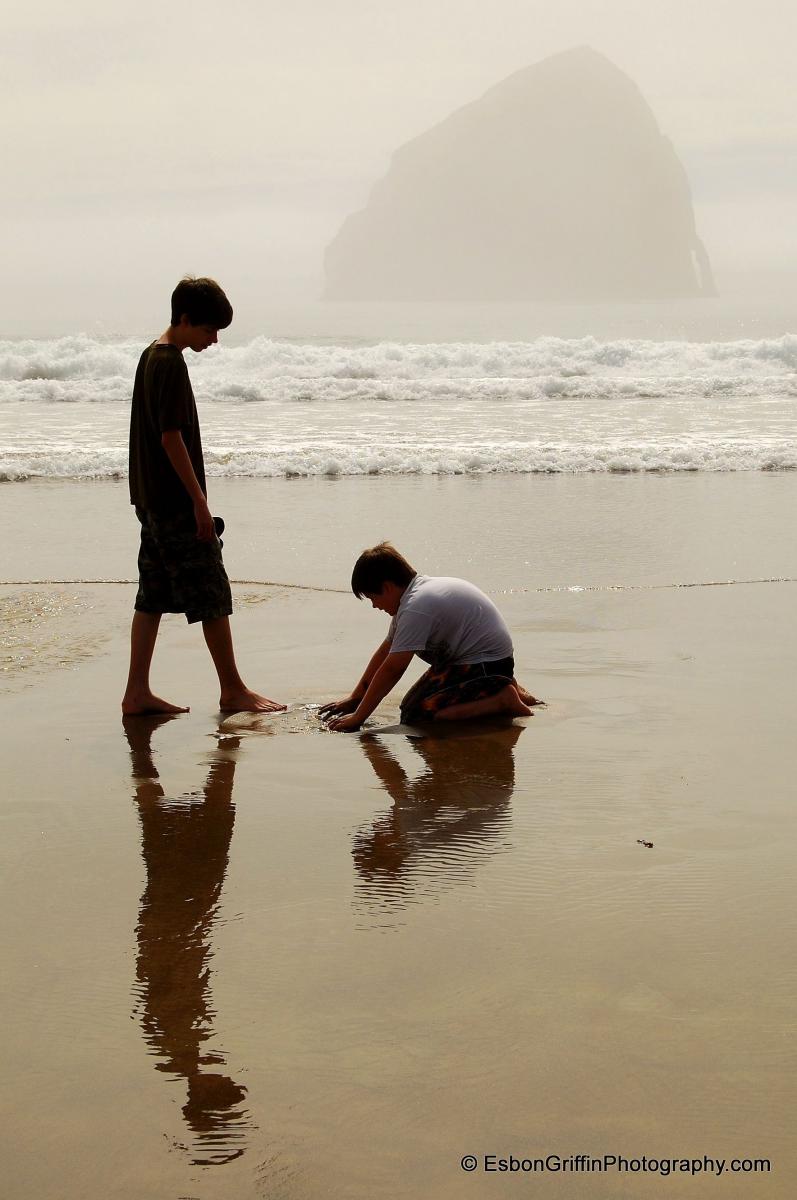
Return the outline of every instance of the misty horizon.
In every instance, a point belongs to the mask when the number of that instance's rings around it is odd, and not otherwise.
[[[754,10],[740,4],[670,5],[659,21],[616,0],[594,13],[579,2],[565,3],[553,11],[517,6],[510,0],[465,13],[451,0],[424,7],[414,0],[388,15],[345,0],[332,12],[304,2],[285,8],[234,1],[222,11],[194,5],[191,22],[146,0],[132,12],[115,12],[93,0],[79,0],[67,11],[46,3],[7,18],[4,29],[1,133],[6,167],[2,244],[7,298],[0,315],[0,333],[45,335],[82,329],[135,330],[151,326],[165,290],[186,272],[218,276],[233,298],[238,329],[256,331],[270,312],[315,304],[323,289],[322,254],[347,215],[364,207],[375,182],[386,174],[394,148],[411,141],[518,70],[574,46],[589,44],[631,78],[644,96],[689,176],[697,225],[723,295],[753,288],[785,294],[797,261],[793,216],[797,178],[789,31],[794,12],[779,0],[766,0]]]

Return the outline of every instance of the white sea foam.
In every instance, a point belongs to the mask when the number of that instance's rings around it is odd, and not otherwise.
[[[187,359],[199,404],[209,474],[261,476],[363,474],[636,471],[721,471],[794,469],[797,465],[794,431],[797,414],[797,335],[770,339],[711,342],[540,338],[533,342],[328,344],[257,339],[240,347],[221,347]],[[126,471],[127,413],[133,375],[142,347],[138,340],[103,341],[79,335],[50,341],[0,341],[0,479],[117,477]]]
[[[209,392],[222,397],[225,386],[266,385],[275,379],[318,380],[440,380],[509,379],[619,375],[683,378],[691,375],[746,378],[769,372],[773,378],[797,370],[797,335],[789,334],[778,338],[721,342],[626,340],[604,342],[594,338],[568,339],[546,337],[530,342],[328,344],[308,342],[277,341],[260,336],[244,346],[215,348],[200,358],[188,355],[193,373],[209,385]],[[126,395],[142,348],[140,341],[128,340],[110,343],[81,335],[46,341],[0,341],[0,381],[30,384],[39,381],[82,381],[126,381]]]

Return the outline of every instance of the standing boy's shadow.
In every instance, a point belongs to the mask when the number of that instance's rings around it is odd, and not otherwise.
[[[419,890],[423,892],[455,884],[469,876],[482,856],[499,848],[509,823],[509,806],[514,787],[514,746],[524,727],[517,725],[500,727],[469,728],[466,734],[457,729],[435,731],[426,738],[406,742],[422,761],[422,772],[412,778],[379,737],[362,737],[359,741],[381,784],[393,800],[393,806],[354,836],[353,856],[359,879],[359,897],[377,905],[400,904]]]
[[[209,984],[213,929],[227,865],[234,820],[232,793],[236,759],[226,751],[237,749],[238,740],[228,740],[212,759],[202,791],[169,798],[160,783],[151,748],[152,735],[159,726],[171,720],[169,716],[135,717],[122,720],[132,760],[132,774],[142,831],[142,852],[147,874],[137,929],[136,1007],[146,1043],[159,1059],[156,1069],[186,1079],[188,1093],[182,1112],[193,1137],[190,1149],[193,1164],[220,1164],[242,1156],[246,1148],[246,1137],[251,1126],[243,1103],[246,1090],[226,1075],[207,1068],[225,1065],[224,1053],[203,1051],[204,1043],[214,1036],[214,1012]]]

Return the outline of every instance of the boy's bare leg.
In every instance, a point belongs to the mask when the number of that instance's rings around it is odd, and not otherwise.
[[[285,710],[286,706],[258,694],[247,687],[239,674],[235,659],[229,617],[223,617],[216,619],[202,622],[206,642],[218,674],[220,686],[220,710],[230,712],[268,712]]]
[[[523,701],[514,685],[509,684],[495,695],[483,699],[451,706],[441,710],[435,714],[435,720],[459,720],[491,715],[532,716],[532,711]]]
[[[122,715],[131,716],[158,713],[173,714],[187,712],[188,708],[175,705],[155,695],[150,688],[149,673],[161,617],[159,613],[147,613],[135,611],[131,627],[131,647],[129,676],[122,702]]]

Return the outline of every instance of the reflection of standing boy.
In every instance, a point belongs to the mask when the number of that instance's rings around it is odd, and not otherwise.
[[[135,792],[141,826],[142,854],[146,871],[146,891],[142,894],[136,936],[138,946],[136,997],[145,1043],[158,1060],[156,1069],[187,1082],[188,1096],[182,1111],[195,1139],[191,1147],[193,1163],[217,1164],[239,1158],[245,1151],[249,1123],[241,1106],[247,1091],[222,1071],[226,1055],[208,1044],[215,1039],[215,1010],[211,993],[214,927],[218,916],[235,816],[232,796],[238,739],[228,739],[211,760],[199,804],[193,791],[175,802],[168,800],[154,763],[151,742],[155,731],[172,718],[167,714],[122,719],[130,748]]]
[[[149,673],[161,616],[165,612],[185,613],[189,623],[200,622],[220,682],[220,708],[227,711],[277,711],[285,707],[246,688],[236,666],[229,621],[232,610],[231,592],[207,499],[204,466],[197,410],[183,354],[187,348],[199,353],[217,342],[217,330],[229,327],[233,311],[221,287],[211,279],[185,278],[173,292],[171,325],[141,354],[133,391],[130,437],[130,496],[140,523],[139,584],[131,633],[130,671],[122,705],[124,715],[188,711],[159,698],[150,690]]]

